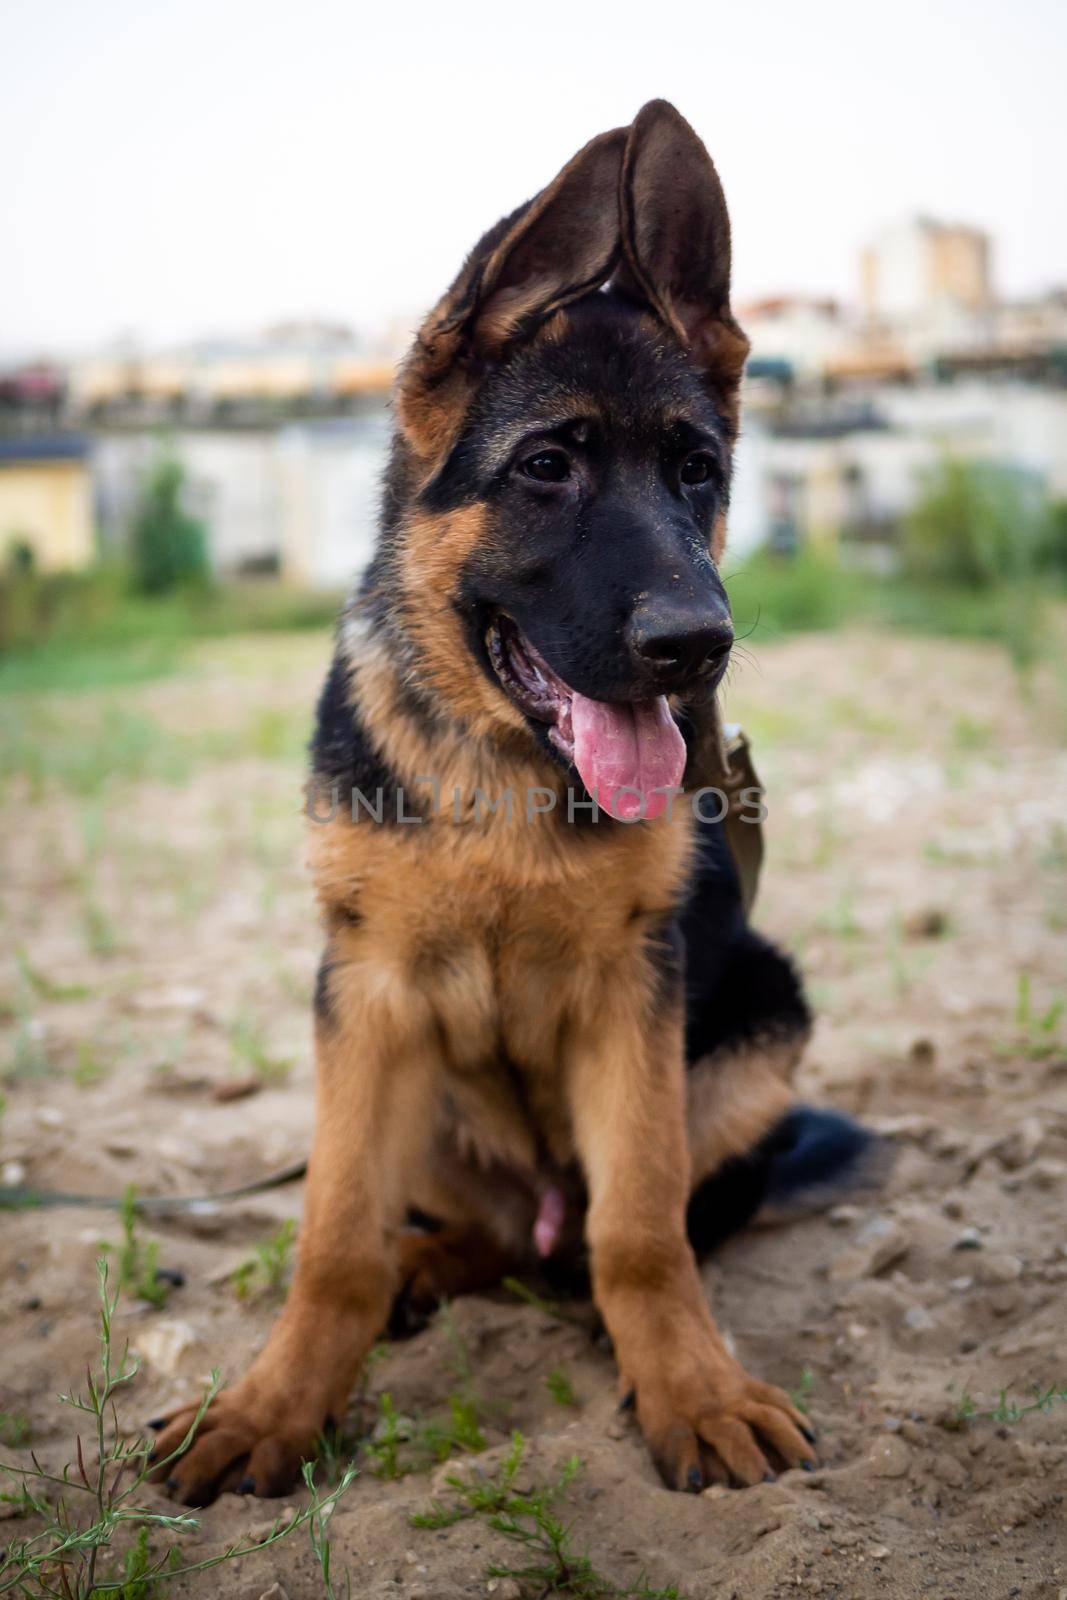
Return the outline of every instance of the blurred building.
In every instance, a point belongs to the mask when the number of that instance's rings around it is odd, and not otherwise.
[[[943,305],[978,313],[988,309],[992,300],[990,277],[991,242],[988,235],[980,229],[919,216],[887,228],[861,253],[862,310],[871,322],[892,321],[925,314]]]
[[[249,419],[333,408],[344,401],[382,395],[390,384],[394,363],[379,349],[369,348],[345,326],[309,320],[280,323],[253,337],[209,339],[170,349],[143,352],[126,347],[71,362],[69,377],[69,405],[75,417],[161,419]]]
[[[17,549],[30,552],[35,566],[44,571],[72,569],[89,564],[94,554],[92,482],[89,465],[89,442],[82,434],[0,434],[0,562]]]

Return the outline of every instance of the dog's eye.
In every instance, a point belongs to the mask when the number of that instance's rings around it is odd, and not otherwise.
[[[570,463],[566,454],[560,450],[544,450],[524,460],[520,465],[521,473],[536,481],[546,483],[557,483],[565,481],[570,475]]]
[[[683,460],[680,470],[680,477],[683,484],[690,485],[698,485],[708,482],[713,472],[713,464],[710,456],[703,452],[694,452]]]

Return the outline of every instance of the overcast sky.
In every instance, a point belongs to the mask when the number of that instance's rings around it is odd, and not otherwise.
[[[252,327],[283,316],[318,314],[369,328],[432,302],[482,229],[541,186],[591,134],[628,120],[648,97],[672,98],[708,143],[724,181],[735,227],[735,300],[791,289],[854,296],[859,246],[884,222],[918,210],[990,228],[998,287],[1014,295],[1067,281],[1066,119],[1067,7],[1061,0],[663,0],[658,4],[426,0],[0,0],[0,350],[89,348],[125,331],[153,341]]]

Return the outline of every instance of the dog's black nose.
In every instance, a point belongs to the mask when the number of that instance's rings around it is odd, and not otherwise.
[[[702,674],[709,675],[720,673],[725,667],[733,642],[733,630],[729,614],[709,616],[707,609],[651,610],[635,615],[630,625],[629,634],[631,648],[645,671],[651,670],[662,681],[684,681]]]

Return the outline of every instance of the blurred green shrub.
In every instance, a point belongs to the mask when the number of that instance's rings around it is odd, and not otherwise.
[[[1048,535],[1049,508],[1040,485],[1030,476],[993,462],[946,456],[925,475],[919,498],[904,522],[901,554],[904,573],[917,578],[957,584],[966,588],[984,589],[1032,577],[1039,568]]]
[[[140,483],[130,529],[130,559],[132,580],[136,590],[147,595],[165,594],[181,588],[206,587],[209,577],[206,536],[203,524],[184,509],[185,469],[174,454],[165,451],[149,466]]]

